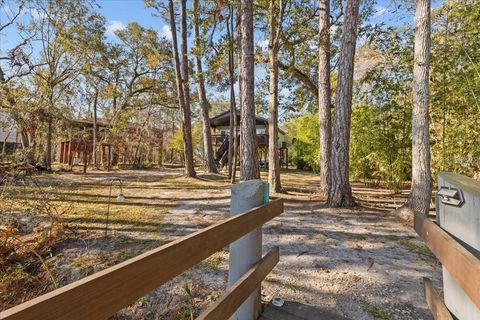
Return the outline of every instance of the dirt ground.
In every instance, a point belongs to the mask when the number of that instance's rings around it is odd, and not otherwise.
[[[412,229],[387,210],[401,203],[406,196],[405,192],[393,196],[388,190],[370,189],[359,183],[354,184],[354,191],[361,204],[368,206],[349,209],[327,209],[315,193],[318,179],[314,174],[292,170],[282,173],[283,185],[288,193],[280,196],[285,199],[285,212],[263,227],[264,254],[274,245],[280,246],[281,261],[262,284],[262,295],[265,303],[276,297],[324,308],[351,319],[433,319],[423,299],[422,277],[430,277],[437,286],[441,286],[441,267]],[[52,277],[40,269],[4,270],[0,277],[0,294],[2,310],[46,292],[81,278],[226,218],[229,210],[230,184],[221,175],[200,175],[200,179],[183,178],[181,168],[143,171],[93,172],[84,175],[77,173],[61,173],[36,177],[42,186],[43,193],[60,206],[70,206],[62,216],[67,226],[64,237],[43,257]],[[215,254],[198,265],[118,313],[115,319],[189,319],[217,299],[226,287],[229,251],[225,250]],[[117,203],[116,198],[120,191],[118,179],[113,182],[108,231],[105,238],[105,227],[111,177],[121,178],[125,200]],[[39,195],[29,185],[12,195],[12,199],[35,201]],[[42,281],[31,281],[33,272],[43,275]],[[18,282],[30,288],[29,292],[19,290]]]

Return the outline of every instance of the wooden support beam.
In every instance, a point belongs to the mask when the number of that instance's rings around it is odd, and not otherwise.
[[[244,301],[259,285],[276,265],[279,260],[279,247],[274,247],[270,252],[246,273],[233,285],[229,287],[222,297],[200,315],[196,320],[221,320],[229,318],[240,306]]]
[[[480,308],[480,261],[470,252],[466,249],[451,236],[435,223],[422,215],[415,214],[414,221],[414,227],[417,233],[422,237],[426,244],[452,276],[463,289],[477,307]]]
[[[260,227],[283,212],[283,200],[276,200],[267,204],[221,222],[133,258],[107,269],[46,294],[0,313],[0,319],[5,320],[95,320],[105,319],[111,316],[121,309],[131,304],[141,297],[215,253],[252,230]]]
[[[442,299],[429,278],[423,277],[424,287],[424,291],[426,302],[430,309],[435,320],[453,320],[453,318],[449,311],[442,300]]]

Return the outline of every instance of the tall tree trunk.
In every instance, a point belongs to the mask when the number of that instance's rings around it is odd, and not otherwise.
[[[0,65],[0,83],[2,83],[2,84],[6,81],[5,79],[5,75],[3,70]]]
[[[409,198],[403,207],[399,210],[402,217],[407,218],[412,218],[413,213],[428,214],[430,204],[432,187],[432,181],[430,163],[429,122],[429,72],[430,50],[430,39],[431,27],[430,12],[431,4],[430,0],[417,0],[415,19],[416,20],[414,54],[413,84],[412,137],[412,179],[411,192]]]
[[[232,48],[231,53],[231,67],[229,71],[230,75],[230,82],[231,100],[233,100],[234,107],[237,111],[236,101],[235,88],[234,84],[235,82],[235,59],[237,59],[237,64],[239,67],[241,57],[239,49],[235,56],[235,46],[240,49],[241,43],[241,33],[240,24],[241,20],[240,15],[240,4],[238,3],[236,4],[237,14],[237,22],[234,30],[234,16],[235,9],[232,4],[230,8],[230,13],[231,17],[230,22]],[[234,152],[233,167],[231,181],[232,185],[236,180],[236,166],[238,162],[240,138],[239,133],[239,119],[237,116],[235,110],[234,124],[235,129],[234,144]],[[240,75],[238,77],[239,89],[239,93],[241,96],[241,86]],[[237,32],[237,37],[235,40],[234,33],[235,29]],[[239,104],[239,108],[241,111],[241,101]]]
[[[185,165],[185,174],[189,177],[195,177],[196,173],[194,168],[193,149],[191,126],[191,103],[190,94],[189,75],[188,52],[187,19],[187,15],[186,0],[181,0],[181,24],[182,46],[182,75],[184,95],[185,102],[184,106],[185,106],[183,113],[183,137],[184,143]]]
[[[202,66],[201,54],[202,52],[202,46],[200,38],[199,23],[199,0],[193,0],[194,12],[194,21],[195,43],[195,53],[197,72],[198,85],[197,85],[203,123],[203,142],[205,157],[205,168],[207,173],[218,173],[218,171],[215,163],[213,150],[210,125],[209,110],[211,107],[206,95],[204,76]]]
[[[83,149],[83,174],[86,174],[87,170],[88,162],[87,152],[88,152],[87,146],[86,135],[86,129],[84,128],[82,136],[83,144],[84,148]]]
[[[46,141],[46,145],[44,157],[44,161],[45,167],[49,170],[51,169],[52,159],[52,152],[53,126],[53,117],[51,113],[53,108],[49,108],[49,112],[47,116],[47,126]]]
[[[98,133],[97,122],[97,115],[98,95],[98,91],[96,88],[95,92],[93,108],[93,144],[92,148],[93,148],[92,152],[93,160],[93,165],[95,169],[98,169],[97,152],[97,137]]]
[[[240,177],[243,181],[260,178],[260,172],[257,149],[256,129],[255,124],[254,87],[254,52],[253,29],[253,0],[240,0],[241,11],[241,45],[240,49],[241,53],[240,76],[241,76],[241,108],[240,143],[241,156],[240,163]]]
[[[187,104],[186,91],[183,86],[188,85],[188,62],[186,48],[187,50],[186,37],[186,7],[185,0],[182,0],[182,36],[183,40],[182,49],[183,73],[183,77],[187,76],[187,81],[182,78],[182,74],[180,60],[178,50],[175,16],[173,0],[169,0],[170,25],[172,34],[172,48],[175,68],[179,105],[182,112],[183,137],[185,166],[185,174],[191,177],[195,176],[195,172],[193,164],[193,155],[191,131],[191,125],[190,102],[188,96],[188,106]]]
[[[53,111],[54,107],[53,90],[54,90],[53,85],[50,85],[49,91],[48,109],[47,120],[47,124],[46,143],[44,157],[44,163],[45,167],[49,170],[51,169],[52,159],[52,150],[53,128]]]
[[[280,19],[276,22],[276,17],[277,13],[275,0],[270,0],[269,9],[269,71],[270,75],[269,92],[270,95],[268,111],[269,115],[268,122],[268,132],[269,136],[268,147],[268,153],[269,157],[268,164],[269,171],[268,180],[272,191],[277,193],[281,192],[280,169],[278,142],[278,105],[279,101],[278,92],[279,70],[278,62],[279,42],[279,33],[281,32],[282,24],[282,14],[279,15]]]
[[[330,169],[331,157],[331,111],[330,72],[330,7],[329,0],[320,0],[319,27],[320,42],[319,49],[318,83],[319,113],[320,159],[320,191],[324,197],[328,197],[330,186],[331,173]]]
[[[236,177],[236,168],[238,148],[237,145],[238,144],[237,137],[237,129],[238,125],[235,96],[235,80],[234,43],[234,12],[233,7],[231,4],[229,7],[229,17],[227,21],[227,36],[230,43],[228,54],[229,77],[230,97],[230,122],[231,126],[230,133],[231,137],[230,142],[232,145],[232,151],[231,162],[229,167],[229,171],[230,179],[231,183],[235,183]]]
[[[233,138],[235,134],[236,129],[234,125],[236,113],[234,102],[233,104],[231,100],[230,102],[229,123],[229,131],[227,156],[228,162],[228,175],[230,180],[232,178],[233,168],[233,163],[234,143]]]
[[[338,81],[336,93],[332,148],[331,177],[331,185],[328,196],[327,204],[334,207],[349,207],[355,205],[349,181],[349,153],[350,131],[353,80],[355,51],[359,18],[359,8],[360,0],[348,0],[347,5],[345,19],[342,31],[342,35],[339,60]]]

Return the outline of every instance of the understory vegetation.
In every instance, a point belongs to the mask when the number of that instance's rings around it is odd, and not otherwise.
[[[400,189],[403,184],[411,179],[411,118],[412,106],[411,91],[413,60],[413,26],[404,26],[384,28],[380,26],[363,34],[364,44],[360,47],[356,63],[357,72],[354,84],[354,102],[351,123],[350,166],[351,177],[374,185],[383,184],[394,190]],[[432,53],[430,82],[431,98],[430,102],[432,174],[435,178],[438,171],[450,171],[476,177],[480,174],[480,75],[480,53],[478,49],[480,14],[480,3],[476,1],[446,1],[432,11]],[[292,118],[286,125],[291,140],[293,160],[298,167],[319,171],[318,114],[312,113]],[[315,110],[316,102],[311,100],[305,107]]]

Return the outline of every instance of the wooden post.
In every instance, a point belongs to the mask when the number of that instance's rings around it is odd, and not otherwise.
[[[261,259],[262,243],[262,233],[261,228],[257,228],[230,245],[229,256],[229,269],[228,286],[231,287],[251,268]],[[261,180],[244,181],[232,187],[230,215],[232,217],[238,215],[263,204],[263,184]],[[243,303],[233,315],[230,320],[254,320],[258,318],[261,309],[260,290],[258,286],[253,292]]]
[[[164,139],[163,135],[163,131],[162,134],[160,141],[159,150],[159,166],[162,166],[163,162],[163,137]]]
[[[289,162],[288,153],[288,148],[285,149],[286,159],[286,169],[288,169]]]
[[[424,287],[424,293],[427,304],[429,307],[435,320],[453,320],[453,318],[445,305],[442,300],[441,297],[434,287],[430,279],[423,277]]]
[[[60,155],[60,163],[63,163],[64,155],[64,151],[65,143],[63,142],[61,142]]]
[[[111,171],[110,170],[111,160],[111,147],[110,145],[106,146],[108,147],[107,160],[107,172]]]
[[[85,174],[87,170],[87,161],[88,163],[87,156],[87,145],[84,139],[84,143],[83,158],[83,173]]]
[[[68,158],[67,157],[68,161],[68,165],[72,166],[73,162],[71,154],[72,150],[72,142],[73,138],[71,133],[70,136],[70,137],[68,145],[68,154],[67,152]]]
[[[103,170],[104,167],[104,146],[102,143],[101,148],[100,160],[100,164]]]

